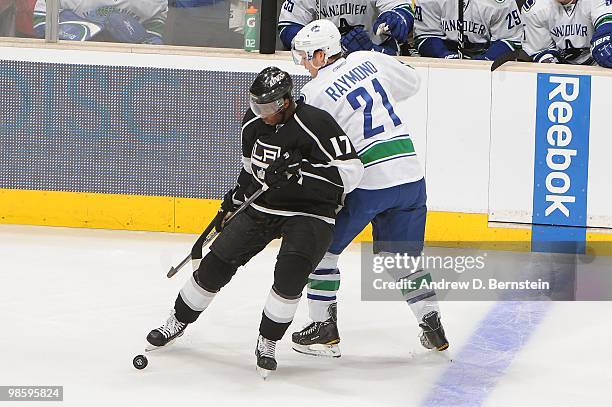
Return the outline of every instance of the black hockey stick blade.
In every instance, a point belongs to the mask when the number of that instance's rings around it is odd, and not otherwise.
[[[518,56],[518,51],[514,50],[503,55],[494,61],[492,65],[491,66],[491,72],[495,71],[497,69],[507,62],[514,61],[516,61]]]
[[[171,278],[172,277],[179,272],[181,268],[191,260],[191,252],[187,257],[182,260],[176,267],[171,267],[167,274],[167,278]]]

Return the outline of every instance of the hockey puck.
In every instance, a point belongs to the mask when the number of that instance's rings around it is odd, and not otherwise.
[[[143,355],[137,355],[133,360],[133,365],[136,369],[141,370],[145,368],[148,364],[148,359]]]

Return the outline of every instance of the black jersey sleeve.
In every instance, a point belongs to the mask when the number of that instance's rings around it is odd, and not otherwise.
[[[300,107],[296,113],[295,119],[299,127],[309,136],[303,138],[303,144],[301,150],[304,160],[302,164],[302,171],[305,176],[310,176],[314,178],[323,179],[342,188],[346,194],[356,188],[360,181],[364,170],[361,162],[350,139],[344,132],[330,114],[320,109],[300,103]]]

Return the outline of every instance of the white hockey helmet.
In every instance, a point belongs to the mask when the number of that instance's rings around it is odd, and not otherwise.
[[[338,54],[342,52],[341,43],[340,44],[341,36],[339,30],[331,21],[324,19],[320,19],[311,22],[301,29],[292,41],[292,53],[293,59],[296,64],[301,65],[302,59],[312,60],[315,51],[320,50],[325,52],[326,58]]]

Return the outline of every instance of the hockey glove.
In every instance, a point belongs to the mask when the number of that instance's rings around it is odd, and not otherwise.
[[[563,59],[558,49],[550,48],[552,49],[547,49],[539,52],[531,56],[533,62],[542,63],[563,63]]]
[[[280,157],[275,160],[266,168],[264,180],[267,185],[271,188],[277,189],[293,183],[301,183],[301,164],[302,158],[298,149],[291,152],[286,152]]]
[[[437,37],[428,37],[421,41],[418,46],[418,50],[420,55],[426,57],[442,58],[451,59],[460,59],[459,54],[454,52],[450,51],[442,39]]]
[[[402,14],[402,11],[393,10],[389,10],[380,14],[374,23],[372,29],[374,33],[378,33],[379,28],[381,24],[384,24],[382,30],[390,35],[399,42],[402,43],[406,42],[408,38],[408,33],[413,24],[413,19],[408,21],[405,15],[407,15],[410,20],[410,14],[406,13]]]
[[[91,21],[77,15],[70,10],[64,10],[60,12],[59,18],[58,37],[62,40],[88,41],[92,39],[103,30],[102,24],[95,21]],[[45,25],[43,24],[36,27],[35,26],[36,34],[39,38],[45,38]]]
[[[117,12],[111,12],[107,17],[104,25],[105,29],[116,41],[126,43],[141,43],[146,39],[148,35],[145,29],[139,21],[134,17],[125,13]]]
[[[603,67],[612,68],[612,24],[608,23],[595,30],[591,42],[591,53],[597,64]]]
[[[224,196],[221,206],[218,212],[218,216],[215,217],[215,229],[218,233],[222,230],[224,222],[228,215],[235,211],[244,201],[244,197],[239,185],[238,185],[228,191]]]
[[[379,45],[375,45],[371,40],[368,33],[361,27],[355,27],[341,38],[341,44],[343,51],[347,54],[357,51],[364,50],[372,50],[389,55],[396,55],[397,51],[386,48]]]
[[[501,40],[498,40],[491,42],[489,48],[484,52],[471,58],[474,60],[480,60],[493,61],[497,60],[506,54],[514,51],[514,49],[507,43]]]

